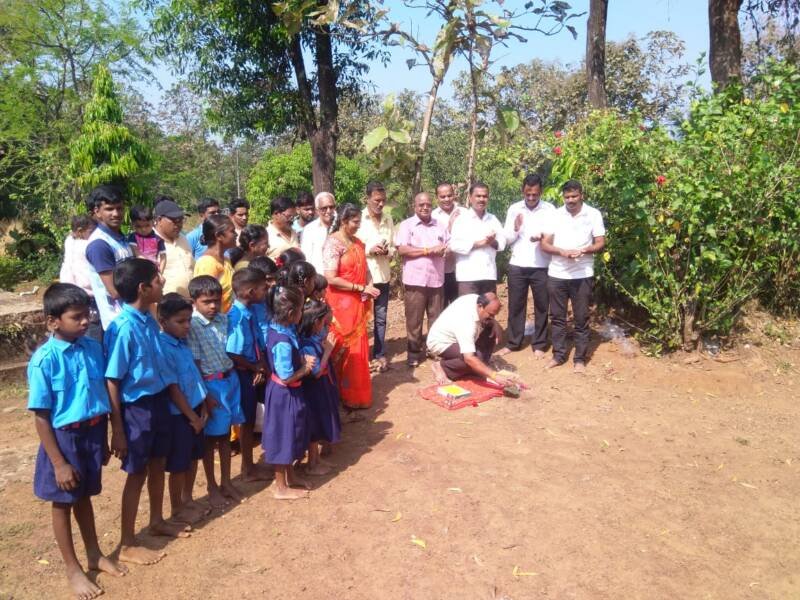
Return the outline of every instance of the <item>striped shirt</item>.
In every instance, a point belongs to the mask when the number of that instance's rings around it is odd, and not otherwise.
[[[227,314],[219,313],[213,320],[209,320],[195,310],[192,319],[191,326],[187,341],[194,358],[200,362],[200,369],[203,375],[211,375],[226,372],[233,367],[233,362],[226,352],[227,336]]]

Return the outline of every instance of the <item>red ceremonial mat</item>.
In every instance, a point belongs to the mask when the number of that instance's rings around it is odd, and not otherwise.
[[[493,398],[503,396],[503,390],[495,385],[486,382],[482,380],[470,379],[453,381],[453,383],[471,392],[469,396],[457,399],[449,398],[438,393],[439,383],[419,390],[419,395],[423,398],[448,410],[456,410],[468,406],[476,406],[481,403],[489,400]]]

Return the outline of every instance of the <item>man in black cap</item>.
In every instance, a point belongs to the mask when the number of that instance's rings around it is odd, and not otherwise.
[[[164,293],[176,292],[189,299],[188,284],[192,277],[194,266],[194,259],[191,246],[187,239],[181,232],[184,221],[184,211],[170,196],[158,196],[156,200],[154,211],[155,233],[164,240],[166,252],[166,263],[163,273],[164,281]]]

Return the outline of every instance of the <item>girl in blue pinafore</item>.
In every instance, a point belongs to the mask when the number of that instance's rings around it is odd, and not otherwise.
[[[302,355],[312,355],[318,360],[311,373],[303,379],[302,384],[309,411],[309,429],[310,441],[307,473],[311,475],[323,475],[330,472],[332,466],[325,463],[320,458],[320,443],[337,443],[340,438],[341,427],[338,408],[339,404],[338,390],[332,378],[332,373],[329,369],[328,360],[333,347],[327,340],[327,326],[332,314],[330,308],[326,303],[310,299],[305,305],[303,316],[298,331]]]
[[[294,473],[293,462],[302,459],[309,444],[307,405],[300,380],[312,372],[316,359],[312,356],[302,356],[296,332],[296,325],[300,322],[303,312],[304,293],[299,288],[276,285],[271,289],[268,296],[273,318],[267,333],[267,356],[272,372],[265,394],[262,445],[267,463],[274,465],[275,473],[275,499],[293,499],[308,496],[309,485]],[[296,486],[304,486],[306,490],[292,489]]]

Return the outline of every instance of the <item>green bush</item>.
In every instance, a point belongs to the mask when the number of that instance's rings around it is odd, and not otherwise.
[[[310,191],[310,183],[312,179],[312,161],[310,145],[306,143],[294,147],[290,152],[268,151],[256,165],[251,172],[246,183],[247,196],[252,208],[251,217],[252,222],[265,223],[270,219],[269,204],[273,198],[283,195],[294,197],[301,191]],[[336,159],[336,188],[334,192],[338,203],[351,202],[360,204],[368,178],[368,174],[357,161],[341,156]]]
[[[800,309],[800,167],[797,131],[800,127],[800,74],[795,66],[771,62],[746,93],[735,87],[693,103],[690,115],[673,137],[660,128],[648,129],[640,121],[610,112],[594,114],[565,135],[552,138],[551,156],[553,163],[548,197],[558,198],[558,186],[571,177],[583,181],[589,202],[603,211],[608,231],[607,251],[599,262],[599,284],[645,312],[647,324],[642,333],[645,340],[664,349],[692,348],[704,334],[728,334],[744,303],[759,295],[774,309],[797,313]]]

